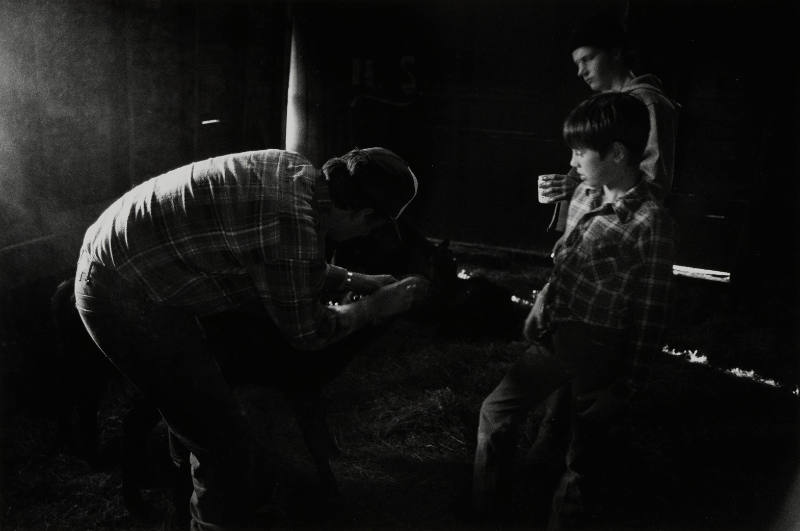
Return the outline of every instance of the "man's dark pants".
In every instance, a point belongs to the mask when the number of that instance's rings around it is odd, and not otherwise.
[[[234,529],[262,503],[267,500],[271,482],[263,462],[265,453],[214,357],[207,346],[196,317],[181,310],[152,303],[136,288],[127,284],[116,273],[101,266],[83,254],[78,265],[75,285],[76,303],[82,319],[95,342],[116,367],[148,398],[157,405],[173,436],[189,450],[194,491],[191,501],[192,529]]]

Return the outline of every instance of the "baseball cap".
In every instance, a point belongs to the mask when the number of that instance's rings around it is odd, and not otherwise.
[[[367,156],[368,161],[364,172],[359,167],[358,178],[363,193],[371,200],[373,208],[394,220],[398,219],[418,193],[418,182],[417,178],[407,163],[395,153],[382,147],[372,147],[359,150]]]

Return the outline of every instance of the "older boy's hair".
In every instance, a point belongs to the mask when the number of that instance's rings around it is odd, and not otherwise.
[[[616,92],[606,92],[591,96],[577,105],[569,114],[565,120],[562,131],[565,142],[571,149],[592,149],[598,151],[602,157],[606,155],[614,142],[619,142],[626,147],[630,155],[630,162],[638,165],[643,158],[649,135],[650,124],[648,111],[644,103],[637,98],[628,94]]]
[[[632,36],[628,29],[627,18],[627,13],[611,7],[605,7],[590,13],[579,20],[570,33],[568,43],[568,55],[579,47],[588,46],[611,52],[618,50],[625,66],[635,70],[638,62],[638,53],[634,44]]]

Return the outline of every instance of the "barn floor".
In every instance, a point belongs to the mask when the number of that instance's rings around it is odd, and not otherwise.
[[[706,530],[800,530],[796,513],[781,521],[798,469],[796,353],[784,349],[780,332],[753,306],[738,303],[723,287],[688,282],[680,285],[681,312],[667,340],[679,355],[664,355],[655,366],[649,401],[637,405],[637,422],[619,451],[609,457],[600,517],[591,529]],[[300,434],[279,393],[245,388],[240,394],[271,427],[272,438],[280,463],[273,499],[262,511],[257,524],[276,529],[484,529],[469,519],[465,508],[479,404],[524,346],[523,342],[442,334],[435,324],[401,319],[365,350],[325,390],[328,420],[342,453],[332,464],[340,485],[341,498],[325,503],[317,496],[317,480]],[[157,470],[145,495],[157,513],[151,522],[131,518],[121,503],[119,467],[112,463],[95,470],[59,446],[56,422],[19,405],[6,413],[2,428],[2,530],[76,529],[163,529],[169,494]],[[507,257],[461,257],[462,268],[507,286],[521,295],[541,284],[547,268]],[[539,485],[520,470],[509,521],[501,528],[545,529],[548,497],[539,495]],[[110,442],[119,431],[125,404],[125,392],[113,386],[101,413],[103,439]],[[540,414],[537,410],[528,421],[519,445],[529,445]],[[154,434],[153,446],[163,457],[163,437]],[[762,381],[776,379],[780,388]]]

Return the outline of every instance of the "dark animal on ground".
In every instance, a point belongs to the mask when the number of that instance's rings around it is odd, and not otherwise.
[[[512,299],[511,291],[479,275],[459,274],[458,262],[450,249],[448,239],[436,245],[411,224],[400,219],[396,227],[388,225],[365,236],[340,244],[335,250],[334,261],[351,269],[367,273],[388,273],[400,276],[411,274],[419,274],[431,280],[433,292],[427,304],[415,309],[406,317],[438,324],[441,332],[450,336],[473,337],[488,337],[502,339],[521,339],[522,324],[530,308],[525,298]]]

